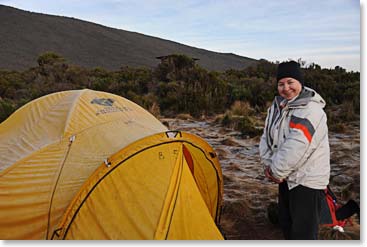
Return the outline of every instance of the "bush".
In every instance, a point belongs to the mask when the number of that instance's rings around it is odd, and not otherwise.
[[[355,109],[354,102],[352,101],[346,101],[342,103],[340,107],[342,115],[341,113],[340,116],[339,116],[343,122],[347,122],[357,120],[357,114],[355,113]]]
[[[193,120],[193,118],[190,114],[184,113],[180,113],[182,114],[178,114],[176,117],[177,119],[186,120]]]
[[[227,112],[223,117],[221,121],[221,124],[226,127],[231,128],[235,130],[240,131],[242,136],[247,137],[251,137],[249,138],[255,137],[261,135],[263,130],[260,128],[256,127],[255,121],[249,116],[234,116],[229,112]]]
[[[230,126],[232,123],[232,116],[230,114],[226,113],[223,118],[221,122],[222,125],[226,127],[230,127]]]
[[[176,116],[181,113],[188,113],[194,117],[209,116],[216,114],[225,114],[221,120],[224,126],[241,129],[248,133],[256,133],[257,127],[248,119],[239,120],[236,116],[252,116],[263,114],[273,99],[276,92],[275,85],[275,77],[277,64],[262,60],[243,70],[230,70],[223,72],[210,72],[196,64],[194,59],[181,55],[173,55],[163,59],[156,69],[122,67],[116,71],[109,71],[103,68],[88,69],[73,65],[66,64],[65,59],[59,55],[52,52],[47,52],[39,56],[37,61],[39,66],[21,72],[0,70],[0,97],[8,102],[2,102],[2,114],[3,118],[23,103],[36,98],[56,91],[86,88],[113,93],[130,99],[148,109],[157,110],[164,115]],[[328,114],[328,123],[337,129],[342,130],[342,123],[359,120],[360,111],[360,72],[348,72],[339,66],[334,69],[322,69],[316,64],[312,64],[308,67],[304,68],[306,84],[317,91],[327,101],[327,107],[332,109]]]
[[[16,109],[16,108],[14,104],[8,100],[4,100],[0,98],[0,123],[2,122],[10,116]]]
[[[235,101],[232,105],[230,110],[232,114],[233,115],[242,116],[246,116],[254,114],[255,111],[254,110],[250,105],[248,102],[240,101]]]
[[[148,111],[152,114],[157,118],[161,117],[160,116],[160,108],[158,104],[159,103],[153,102],[153,104],[149,107]]]
[[[252,138],[253,137],[258,136],[262,134],[262,130],[260,128],[256,128],[256,127],[253,120],[248,116],[242,116],[244,117],[240,118],[239,122],[238,122],[236,130],[238,130],[240,131],[242,135],[247,136]]]
[[[38,57],[37,62],[39,65],[40,66],[48,65],[52,65],[56,63],[64,63],[65,61],[65,59],[61,56],[53,52],[47,52],[42,54]]]

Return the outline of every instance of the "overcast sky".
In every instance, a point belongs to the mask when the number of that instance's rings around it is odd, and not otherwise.
[[[301,58],[308,63],[314,62],[324,68],[333,68],[338,65],[349,70],[360,71],[360,0],[213,0],[77,0],[0,0],[0,4],[11,6],[35,12],[72,17],[97,23],[107,26],[141,33],[174,41],[196,47],[219,52],[229,52],[257,59],[263,58],[273,62]]]

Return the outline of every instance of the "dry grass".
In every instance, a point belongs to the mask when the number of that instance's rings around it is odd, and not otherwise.
[[[193,120],[194,118],[189,114],[181,113],[183,114],[179,114],[175,117],[178,119],[185,120]]]
[[[253,108],[252,108],[248,102],[240,101],[235,101],[232,105],[230,109],[231,114],[235,116],[246,116],[251,115],[255,112]]]

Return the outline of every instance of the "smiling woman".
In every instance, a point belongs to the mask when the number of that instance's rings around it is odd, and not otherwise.
[[[320,206],[326,187],[329,183],[330,169],[330,156],[326,115],[323,110],[325,103],[321,96],[311,89],[303,86],[303,77],[298,63],[292,61],[279,64],[277,73],[278,89],[279,96],[276,96],[272,105],[269,110],[259,148],[261,160],[264,166],[265,176],[271,181],[279,184],[279,195],[278,199],[279,209],[279,223],[282,228],[285,239],[301,240],[306,239],[317,239],[318,233],[318,226],[321,214]]]

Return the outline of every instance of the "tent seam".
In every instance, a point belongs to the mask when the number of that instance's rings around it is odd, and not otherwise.
[[[87,89],[82,89],[84,90],[79,90],[78,94],[76,98],[72,104],[72,105],[69,112],[68,111],[68,116],[65,122],[65,125],[63,133],[65,133],[70,121],[71,121],[71,117],[73,112],[74,112],[75,108],[76,108],[77,102],[79,102],[82,95],[83,94],[87,91],[89,90]]]
[[[167,240],[169,232],[170,232],[170,227],[172,223],[173,215],[177,204],[178,196],[180,191],[181,185],[182,176],[183,172],[183,167],[184,155],[182,155],[181,160],[181,168],[180,176],[178,184],[177,192],[175,196],[175,199],[172,211],[172,215],[171,213],[170,218],[167,232],[166,233],[165,240]]]
[[[51,195],[50,204],[49,202],[48,219],[47,224],[46,241],[48,238],[50,225],[51,213],[52,206],[54,195],[55,197],[55,192],[60,178],[65,164],[67,159],[70,152],[73,141],[70,141],[68,148],[64,156],[64,158],[62,162],[62,164],[60,168],[58,173],[57,178],[53,186],[53,190]]]

